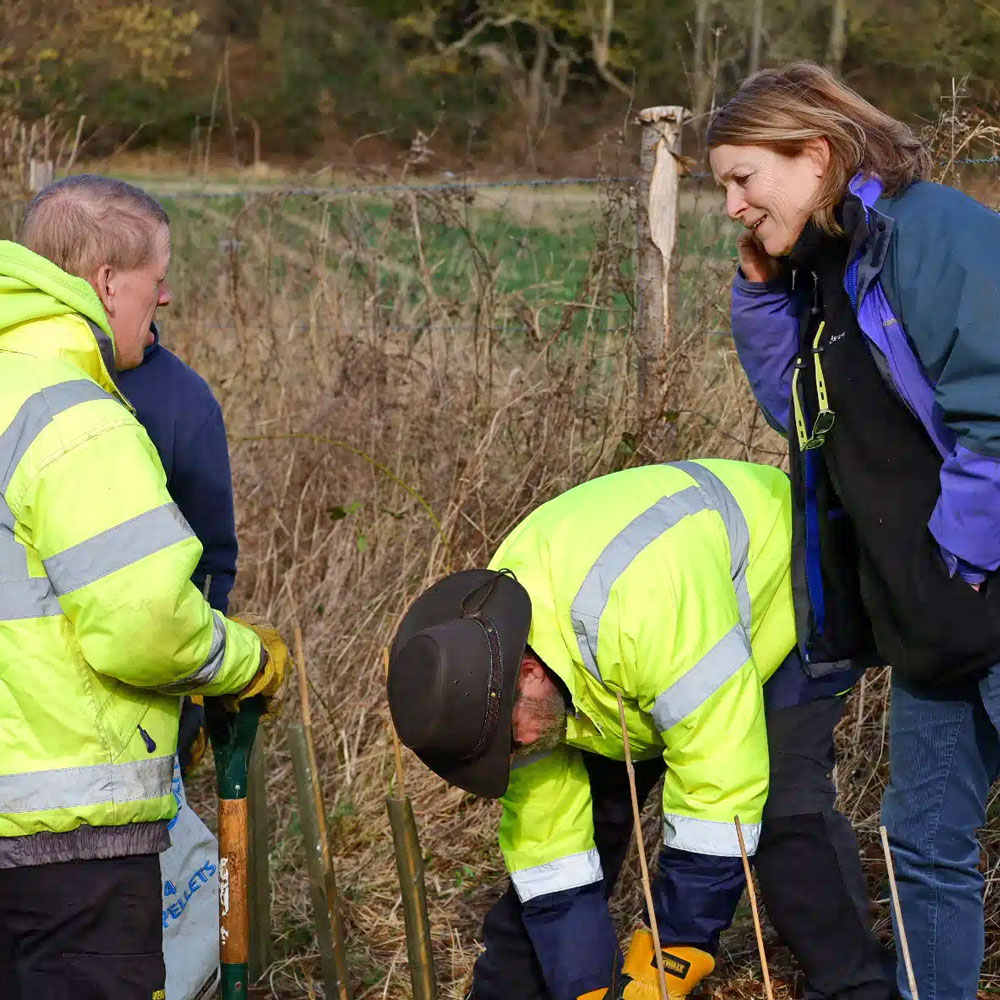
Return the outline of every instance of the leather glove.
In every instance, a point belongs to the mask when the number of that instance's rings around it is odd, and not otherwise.
[[[262,663],[255,676],[245,688],[232,697],[232,706],[235,711],[242,702],[261,695],[264,701],[263,715],[277,716],[280,711],[285,679],[292,661],[289,650],[276,629],[259,616],[247,613],[232,616],[232,620],[249,627],[259,638],[265,655]]]
[[[642,928],[634,933],[624,961],[622,973],[611,1000],[661,1000],[658,972],[652,935],[649,929]],[[688,946],[663,947],[662,955],[669,1000],[682,1000],[714,969],[715,961],[711,955],[700,949]]]

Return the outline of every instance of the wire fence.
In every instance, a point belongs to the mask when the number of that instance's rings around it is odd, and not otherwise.
[[[319,187],[270,187],[264,185],[213,190],[167,191],[150,190],[156,196],[177,200],[196,199],[218,199],[264,195],[275,197],[339,197],[355,195],[384,195],[400,193],[442,193],[463,191],[543,188],[606,185],[635,185],[640,179],[636,176],[590,176],[588,177],[542,178],[472,181],[459,180],[425,184],[396,183]],[[1000,163],[1000,154],[980,157],[968,157],[939,161],[941,165],[964,166],[980,166]],[[707,171],[698,171],[685,174],[685,180],[709,180],[713,175]]]

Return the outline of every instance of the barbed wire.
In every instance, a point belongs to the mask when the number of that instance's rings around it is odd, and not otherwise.
[[[970,157],[957,159],[953,161],[949,160],[940,160],[941,165],[948,165],[949,163],[960,164],[979,164],[1000,163],[1000,156],[994,155],[987,157]]]
[[[635,177],[572,177],[568,178],[547,178],[500,181],[461,181],[422,185],[401,183],[378,185],[362,185],[339,187],[283,188],[249,188],[218,191],[188,191],[174,192],[150,190],[153,196],[178,200],[212,198],[245,197],[257,195],[289,197],[302,196],[328,197],[345,195],[413,192],[411,193],[514,188],[535,188],[557,186],[583,186],[600,184],[617,185],[633,185],[639,180]],[[707,173],[696,176],[704,177],[711,176]]]
[[[274,188],[260,187],[210,191],[150,191],[154,196],[175,200],[190,200],[252,197],[257,195],[276,197],[310,197],[323,198],[364,194],[417,193],[439,193],[455,191],[501,189],[561,187],[604,185],[635,185],[640,179],[634,176],[592,177],[511,179],[503,181],[459,181],[430,184],[409,184],[403,183],[321,187]],[[942,165],[980,165],[1000,163],[1000,154],[986,157],[970,157],[940,161]],[[711,172],[701,171],[684,174],[684,180],[699,180],[711,178]]]

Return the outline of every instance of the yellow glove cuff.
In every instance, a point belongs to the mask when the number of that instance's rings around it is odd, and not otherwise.
[[[288,649],[277,630],[271,625],[256,616],[248,614],[235,615],[232,619],[250,628],[259,638],[266,658],[252,680],[239,694],[240,700],[247,700],[258,695],[271,696],[280,688],[291,659]]]

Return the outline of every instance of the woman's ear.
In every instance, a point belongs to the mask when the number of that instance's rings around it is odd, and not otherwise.
[[[815,137],[804,141],[803,152],[811,160],[816,177],[823,177],[828,172],[831,156],[831,149],[827,137]]]
[[[109,318],[114,312],[114,306],[115,290],[112,275],[112,269],[110,265],[106,264],[100,267],[90,283],[100,299]]]

